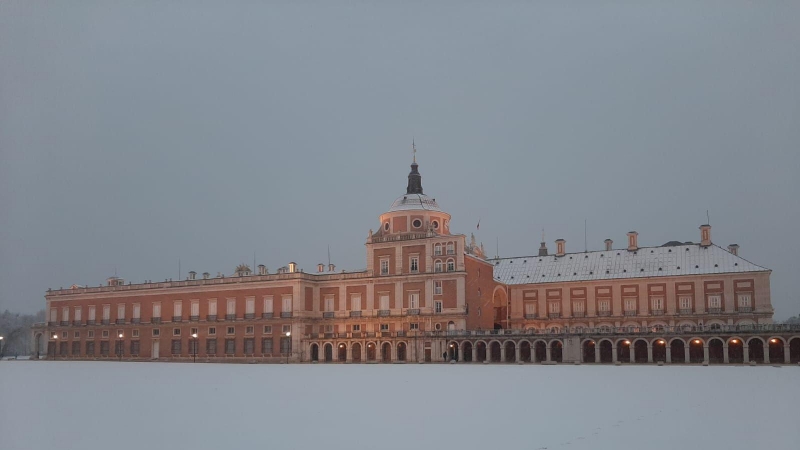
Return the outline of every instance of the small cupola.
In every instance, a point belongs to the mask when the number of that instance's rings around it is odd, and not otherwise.
[[[546,244],[544,241],[540,243],[540,246],[538,252],[538,256],[547,256],[548,254],[548,250],[546,246]]]
[[[196,278],[196,272],[194,271],[189,271],[188,276],[189,274],[189,280],[195,280]]]

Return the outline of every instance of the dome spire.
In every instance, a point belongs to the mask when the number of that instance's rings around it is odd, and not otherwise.
[[[423,194],[423,189],[421,183],[421,176],[418,171],[418,165],[416,161],[416,149],[414,139],[412,138],[413,161],[411,167],[411,171],[408,176],[407,194]]]

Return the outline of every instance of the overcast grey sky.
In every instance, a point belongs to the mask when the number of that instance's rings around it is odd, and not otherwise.
[[[590,249],[599,249],[607,236],[623,247],[627,230],[638,230],[641,245],[660,245],[670,240],[697,241],[709,208],[715,244],[740,243],[742,257],[772,269],[772,296],[778,320],[800,312],[797,278],[800,271],[799,203],[800,135],[800,2],[494,2],[382,5],[365,2],[61,2],[4,1],[0,3],[0,307],[28,313],[42,308],[47,287],[102,283],[115,272],[131,282],[177,278],[180,257],[184,277],[188,270],[231,273],[238,262],[252,263],[253,254],[272,271],[293,259],[309,272],[326,259],[327,245],[340,269],[365,267],[364,241],[380,215],[405,188],[414,136],[425,190],[453,215],[453,231],[470,234],[481,219],[479,237],[493,256],[497,237],[501,257],[535,253],[543,227],[550,248],[556,238],[566,238],[568,251],[583,251],[585,218]]]

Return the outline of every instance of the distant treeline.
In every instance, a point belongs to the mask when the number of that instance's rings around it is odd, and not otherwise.
[[[0,316],[0,336],[3,336],[1,353],[5,356],[22,355],[29,355],[31,351],[31,326],[35,323],[45,321],[45,311],[41,310],[35,314],[21,314],[15,313],[5,310]]]

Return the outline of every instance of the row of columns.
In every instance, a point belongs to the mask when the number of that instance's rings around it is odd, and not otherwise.
[[[785,364],[790,364],[791,360],[790,349],[790,345],[785,342],[783,355]],[[654,363],[652,344],[647,344],[647,359],[648,363]],[[729,346],[723,343],[723,363],[729,363]],[[743,363],[749,363],[749,347],[743,343]],[[690,363],[690,345],[684,345],[684,363]],[[670,345],[666,344],[666,363],[672,363],[672,350]],[[710,362],[709,346],[704,344],[704,363]],[[769,346],[764,347],[764,364],[771,363],[769,355]],[[598,363],[601,361],[599,345],[595,345],[595,362]],[[630,346],[629,353],[630,364],[635,362],[635,353],[633,349],[633,345]],[[618,362],[618,353],[616,348],[612,347],[612,363]],[[517,361],[520,357],[519,348],[517,345]],[[550,349],[548,345],[548,354]],[[504,350],[503,346],[500,350]]]

